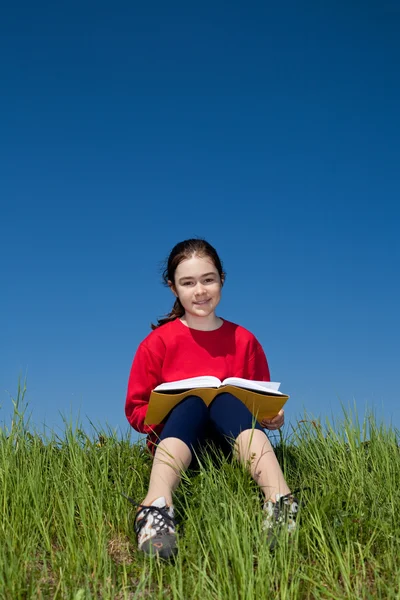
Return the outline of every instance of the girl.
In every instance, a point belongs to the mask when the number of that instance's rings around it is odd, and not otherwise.
[[[220,301],[225,276],[220,259],[215,249],[203,239],[189,239],[177,244],[171,251],[163,277],[176,299],[171,313],[151,326],[153,330],[140,344],[133,361],[129,379],[125,410],[128,421],[138,432],[147,433],[148,445],[154,456],[147,495],[138,507],[134,526],[140,550],[167,558],[176,553],[176,537],[172,496],[179,483],[181,473],[188,468],[194,455],[208,440],[213,442],[245,464],[265,496],[264,510],[265,514],[264,528],[270,535],[283,526],[293,533],[298,504],[287,485],[264,428],[271,430],[279,429],[284,423],[283,409],[274,419],[254,424],[254,418],[245,405],[231,394],[221,392],[208,408],[198,396],[188,396],[172,410],[161,425],[145,426],[144,421],[151,391],[159,384],[202,375],[213,375],[222,380],[230,376],[270,382],[270,374],[264,351],[255,337],[245,329],[216,315],[215,311]]]

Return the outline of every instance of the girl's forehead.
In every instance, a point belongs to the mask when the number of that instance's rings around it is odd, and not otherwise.
[[[176,268],[175,276],[181,277],[198,275],[214,271],[216,271],[216,268],[212,260],[208,257],[201,257],[196,255],[188,259],[183,260]]]

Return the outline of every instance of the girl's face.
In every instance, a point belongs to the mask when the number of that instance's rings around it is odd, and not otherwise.
[[[212,260],[208,257],[200,257],[196,255],[181,262],[176,269],[175,274],[175,283],[169,282],[174,295],[178,297],[185,311],[191,315],[199,317],[206,317],[212,315],[220,301],[222,284],[220,276]]]

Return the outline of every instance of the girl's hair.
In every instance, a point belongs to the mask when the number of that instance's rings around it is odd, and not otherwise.
[[[179,264],[184,260],[189,259],[195,255],[202,257],[209,257],[213,262],[221,278],[221,282],[225,278],[225,274],[223,270],[222,263],[215,249],[206,240],[194,238],[182,241],[175,245],[171,251],[162,274],[163,283],[168,286],[168,280],[175,284],[175,272]],[[183,316],[185,311],[179,299],[176,299],[171,312],[164,317],[158,320],[156,325],[150,324],[153,330],[160,326]]]

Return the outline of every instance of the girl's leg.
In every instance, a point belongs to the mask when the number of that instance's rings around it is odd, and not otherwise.
[[[189,396],[172,410],[168,417],[161,434],[154,458],[148,491],[141,505],[149,505],[157,498],[164,497],[167,503],[172,505],[172,495],[180,481],[182,472],[188,468],[192,460],[192,447],[196,446],[198,440],[202,440],[209,417],[207,407],[199,397]]]
[[[189,465],[192,459],[192,446],[196,447],[198,438],[202,438],[204,430],[209,421],[207,408],[201,399],[191,395],[173,409],[167,419],[156,450],[150,478],[150,483],[147,495],[139,507],[135,518],[134,527],[138,542],[138,549],[148,554],[153,553],[164,558],[169,558],[177,552],[174,512],[172,504],[172,494],[178,485],[181,478],[181,474]]]
[[[289,495],[290,490],[285,480],[281,469],[271,444],[261,426],[257,423],[249,410],[240,400],[228,393],[224,393],[217,396],[209,407],[210,419],[219,434],[230,439],[234,449],[234,454],[240,461],[248,466],[251,475],[263,492],[266,500],[271,500],[275,502],[276,494]]]
[[[142,503],[144,505],[149,505],[157,498],[164,497],[168,505],[172,505],[172,494],[178,486],[181,478],[181,473],[187,469],[192,459],[192,454],[187,444],[178,438],[173,437],[169,437],[159,442],[154,457],[150,478],[149,486],[147,494]]]
[[[272,500],[274,503],[277,494],[282,495],[290,494],[290,490],[285,480],[281,469],[271,444],[264,431],[257,429],[248,429],[241,432],[236,438],[235,453],[240,462],[248,464],[251,475],[263,492],[266,500]]]

